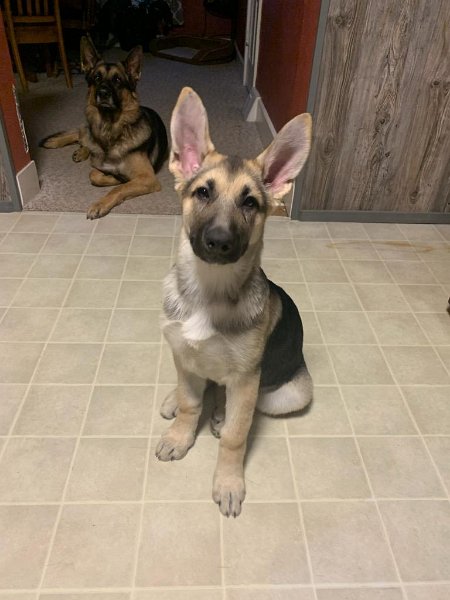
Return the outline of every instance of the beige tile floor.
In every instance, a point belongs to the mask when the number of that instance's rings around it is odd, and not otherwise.
[[[442,600],[450,598],[450,318],[446,311],[450,287],[450,226],[413,225],[293,223],[280,219],[268,223],[264,263],[267,273],[287,289],[301,309],[305,327],[306,357],[315,381],[315,401],[309,413],[285,419],[255,418],[247,461],[247,499],[239,520],[225,520],[209,497],[217,447],[204,419],[197,443],[183,462],[165,464],[154,459],[154,445],[166,423],[158,416],[158,404],[175,382],[173,365],[158,328],[161,281],[173,259],[178,217],[110,216],[92,224],[80,214],[0,214],[0,600],[176,600]]]

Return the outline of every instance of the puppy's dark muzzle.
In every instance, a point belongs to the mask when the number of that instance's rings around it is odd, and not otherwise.
[[[209,263],[220,264],[226,264],[236,262],[242,254],[240,241],[236,235],[230,230],[217,226],[205,228],[201,234],[200,238],[197,242],[193,241],[193,248],[195,253],[203,260]]]

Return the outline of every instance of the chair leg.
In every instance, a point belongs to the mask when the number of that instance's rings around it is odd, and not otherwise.
[[[58,42],[61,59],[62,64],[65,76],[66,82],[68,88],[73,88],[72,79],[65,51],[64,42],[58,33]]]
[[[15,41],[15,39],[11,39],[11,46],[15,64],[19,77],[23,92],[28,92],[28,85],[25,73],[22,64],[18,47]]]

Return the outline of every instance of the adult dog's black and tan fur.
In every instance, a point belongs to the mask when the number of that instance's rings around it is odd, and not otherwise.
[[[161,190],[161,186],[155,174],[161,167],[168,154],[167,134],[162,120],[154,110],[140,105],[136,92],[136,87],[141,75],[142,49],[139,45],[131,51],[124,62],[108,63],[101,58],[90,40],[84,36],[81,41],[81,63],[88,85],[86,116],[87,126],[53,135],[42,141],[41,145],[47,148],[57,148],[78,142],[80,146],[73,154],[73,161],[78,162],[91,158],[90,182],[96,186],[117,186],[88,208],[87,217],[93,219],[104,216],[126,199]]]
[[[164,461],[182,458],[193,444],[204,395],[213,395],[219,406],[221,397],[226,396],[225,412],[216,410],[211,423],[214,433],[220,438],[218,459],[213,484],[213,498],[224,515],[238,516],[245,493],[243,465],[247,438],[255,408],[273,416],[303,409],[312,400],[312,382],[302,354],[303,333],[301,320],[295,304],[282,289],[267,279],[260,265],[265,221],[279,199],[287,193],[306,160],[310,148],[311,118],[309,114],[298,115],[283,128],[269,147],[254,160],[223,156],[216,151],[209,137],[206,111],[198,95],[191,88],[183,88],[173,113],[171,124],[172,147],[169,166],[176,179],[176,187],[181,196],[183,220],[177,261],[165,282],[163,332],[172,349],[178,376],[178,387],[162,404],[161,415],[176,419],[157,445],[156,456]]]

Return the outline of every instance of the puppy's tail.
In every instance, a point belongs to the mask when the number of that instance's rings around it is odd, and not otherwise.
[[[79,129],[74,129],[68,131],[55,133],[43,139],[39,142],[39,146],[52,149],[59,148],[68,145],[77,143],[79,140]]]

